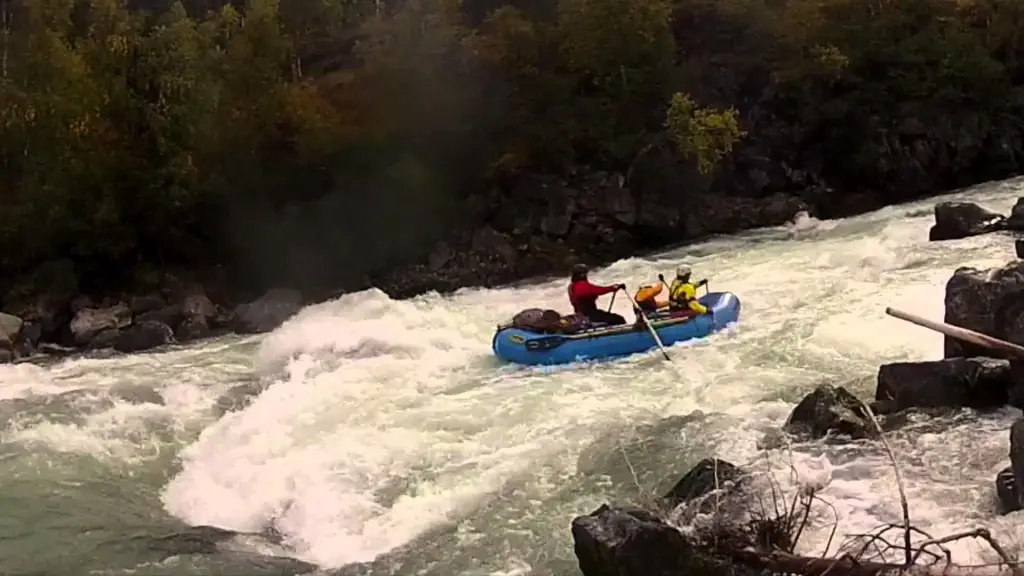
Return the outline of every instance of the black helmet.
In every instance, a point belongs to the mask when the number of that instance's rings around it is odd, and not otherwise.
[[[579,263],[572,266],[571,271],[571,276],[572,280],[576,280],[585,279],[588,274],[588,269],[587,264]]]

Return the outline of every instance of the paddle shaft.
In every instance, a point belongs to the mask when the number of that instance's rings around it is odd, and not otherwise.
[[[617,291],[612,293],[612,297],[611,297],[608,309],[608,312],[611,312],[614,305],[615,298],[617,294]]]
[[[884,310],[888,315],[943,334],[947,336],[979,346],[1003,352],[1018,358],[1024,358],[1024,347],[971,330],[941,322],[934,321],[889,307]]]
[[[666,350],[660,338],[650,323],[646,315],[643,311],[637,304],[634,298],[629,293],[624,291],[627,297],[633,305],[636,312],[642,319],[649,332],[662,353],[665,359],[671,362],[671,359]]]

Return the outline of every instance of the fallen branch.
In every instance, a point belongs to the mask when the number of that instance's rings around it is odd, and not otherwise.
[[[796,574],[802,576],[877,576],[893,574],[912,576],[1024,576],[1024,571],[1015,557],[1007,553],[986,528],[982,528],[937,538],[911,525],[907,497],[898,461],[875,415],[869,406],[861,402],[876,431],[893,467],[899,494],[902,517],[902,523],[885,525],[871,534],[863,535],[864,540],[853,554],[843,554],[835,558],[801,556],[793,553],[793,549],[765,551],[750,548],[726,550],[726,556],[735,563],[776,574]],[[942,545],[965,539],[979,539],[985,541],[1001,560],[998,564],[967,566],[954,564],[950,550]],[[808,508],[799,512],[791,507],[789,521],[784,523],[789,530],[801,533],[809,513]],[[900,550],[903,557],[902,564],[886,561],[886,552]],[[902,541],[899,545],[888,542],[885,535],[892,530],[900,530]],[[864,559],[864,555],[872,545],[880,555],[877,560]],[[916,533],[926,539],[915,545],[911,537]],[[932,560],[927,564],[917,564],[926,554]],[[802,517],[798,526],[794,523]]]
[[[909,567],[913,562],[912,538],[911,537],[912,528],[909,515],[909,506],[905,491],[901,473],[894,453],[886,438],[883,430],[875,415],[869,406],[858,398],[858,401],[864,409],[866,414],[870,419],[889,458],[893,468],[899,494],[904,530],[905,563]]]
[[[1015,576],[1014,570],[1001,565],[964,566],[947,565],[907,566],[900,564],[865,561],[860,561],[849,555],[845,555],[835,559],[798,556],[782,552],[776,552],[768,554],[745,550],[731,552],[730,557],[735,562],[749,567],[781,574],[798,574],[802,576],[878,576],[892,574],[901,574],[909,576]]]
[[[1012,356],[1024,358],[1024,347],[968,329],[941,322],[934,321],[912,314],[888,307],[884,310],[888,315],[935,331],[956,339],[989,349],[1003,352]]]

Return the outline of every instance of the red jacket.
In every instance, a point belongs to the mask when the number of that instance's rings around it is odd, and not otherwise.
[[[576,313],[585,314],[597,309],[596,301],[599,296],[615,292],[618,286],[605,286],[595,285],[586,280],[579,280],[570,284],[568,288],[569,299]]]

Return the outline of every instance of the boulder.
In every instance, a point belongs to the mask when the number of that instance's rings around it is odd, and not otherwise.
[[[937,361],[882,364],[879,370],[875,397],[877,401],[889,403],[895,411],[910,408],[950,408],[967,407],[979,409],[997,408],[1007,404],[1010,390],[1013,384],[1009,361],[982,357],[970,358],[949,358]]]
[[[96,335],[105,330],[112,329],[121,329],[131,324],[132,318],[132,312],[128,305],[121,303],[105,308],[86,308],[79,311],[70,322],[69,328],[76,344],[82,346],[87,345]]]
[[[0,349],[12,351],[21,338],[22,331],[25,323],[21,318],[10,314],[0,313]]]
[[[1015,239],[1015,253],[1018,258],[1024,258],[1024,240],[1020,239]]]
[[[836,387],[827,384],[819,386],[801,400],[791,413],[784,427],[785,431],[792,434],[805,435],[815,439],[824,437],[831,433],[847,436],[858,439],[870,437],[875,431],[869,416],[861,402],[857,397],[842,386]]]
[[[145,321],[154,321],[163,323],[169,326],[177,326],[183,321],[184,316],[181,304],[172,304],[163,307],[157,310],[153,310],[137,315],[133,321],[137,323]]]
[[[1018,198],[1011,210],[1010,216],[1007,220],[1006,225],[1007,229],[1014,231],[1024,231],[1024,198]]]
[[[610,507],[605,505],[588,515],[575,518],[572,522],[571,529],[580,570],[584,576],[678,576],[682,574],[697,576],[737,573],[726,564],[700,554],[678,529],[651,512],[631,507]]]
[[[300,293],[294,290],[280,289],[272,289],[256,301],[240,305],[235,309],[232,322],[234,331],[240,334],[247,334],[264,333],[274,330],[302,309],[302,297]]]
[[[120,334],[120,330],[116,328],[108,328],[102,330],[90,339],[84,347],[88,350],[103,350],[113,348]]]
[[[1016,480],[1011,467],[1007,466],[996,474],[995,484],[997,499],[997,510],[999,514],[1005,515],[1023,509],[1019,502],[1018,490],[1016,484]]]
[[[676,485],[662,497],[670,506],[675,507],[684,502],[697,499],[716,490],[728,490],[737,487],[742,477],[740,469],[732,463],[722,460],[710,458],[705,458],[700,461],[678,481]],[[708,506],[702,506],[702,512],[708,512]]]
[[[183,319],[178,325],[174,332],[175,338],[180,342],[189,342],[209,336],[211,331],[208,321],[204,318],[199,316],[190,316]]]
[[[1010,444],[1009,455],[1011,464],[996,475],[996,489],[1000,513],[1006,514],[1024,509],[1024,500],[1018,479],[1024,478],[1024,419],[1017,419],[1010,428]]]
[[[1011,470],[1014,477],[1024,479],[1024,419],[1018,419],[1011,425],[1010,434],[1010,445],[1009,454],[1011,465]],[[1022,494],[1018,488],[1016,491],[1018,508],[1024,503],[1021,498]]]
[[[73,263],[69,260],[59,260],[44,263],[27,275],[18,279],[10,290],[3,296],[4,312],[20,317],[29,325],[37,326],[38,336],[32,340],[33,348],[38,341],[58,341],[61,337],[61,332],[69,318],[68,309],[78,290],[78,282]]]
[[[1014,261],[1002,267],[984,270],[967,267],[958,268],[946,284],[944,322],[1024,345],[1024,261]],[[996,352],[951,338],[946,336],[944,346],[945,358],[980,356],[996,356]]]
[[[951,240],[965,238],[1004,229],[1006,228],[1006,217],[986,209],[976,204],[967,202],[940,202],[934,208],[935,223],[929,232],[929,241],[936,241]]]
[[[138,316],[142,314],[163,309],[168,305],[162,294],[154,293],[144,295],[132,296],[129,302],[129,306],[134,316]]]
[[[143,351],[176,342],[172,329],[167,325],[158,321],[148,320],[135,323],[119,332],[113,343],[113,348],[119,352],[130,353]]]
[[[631,190],[623,187],[623,178],[618,176],[605,186],[600,194],[600,205],[599,210],[601,214],[606,216],[623,226],[630,227],[636,224],[637,216],[637,205]]]
[[[181,305],[182,318],[175,331],[175,335],[178,341],[183,342],[199,339],[210,335],[210,326],[217,319],[219,311],[216,305],[202,292],[195,291],[185,298]]]

